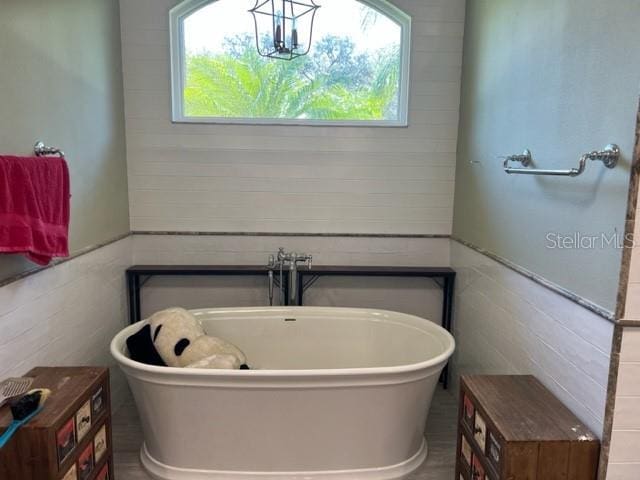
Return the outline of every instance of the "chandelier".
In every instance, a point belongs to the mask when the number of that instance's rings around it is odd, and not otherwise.
[[[258,53],[264,57],[286,60],[291,60],[308,53],[311,47],[315,15],[319,6],[312,0],[256,0],[256,4],[250,11],[254,17],[256,36],[256,45]]]

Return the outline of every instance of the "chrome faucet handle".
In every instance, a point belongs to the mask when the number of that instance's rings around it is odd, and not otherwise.
[[[312,268],[313,261],[313,257],[312,255],[308,255],[307,258],[307,266],[310,271]]]

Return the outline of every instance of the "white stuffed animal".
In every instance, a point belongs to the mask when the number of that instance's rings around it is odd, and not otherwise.
[[[197,318],[188,311],[182,308],[172,308],[153,314],[148,321],[153,344],[158,353],[167,366],[209,369],[246,369],[246,358],[243,352],[235,346],[221,339],[207,335]]]

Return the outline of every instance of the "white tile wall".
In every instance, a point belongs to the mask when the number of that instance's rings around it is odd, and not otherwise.
[[[640,334],[640,328],[628,327],[623,330],[617,386],[607,476],[607,480],[635,480],[639,477],[640,467]]]
[[[133,231],[191,231],[337,233],[449,234],[451,230],[465,4],[464,0],[392,0],[413,17],[410,127],[401,129],[206,125],[173,125],[170,120],[168,10],[179,0],[121,0],[123,58],[131,221]]]
[[[638,480],[638,473],[640,470],[640,463],[610,463],[608,467],[606,479],[609,480]]]
[[[602,435],[613,324],[483,255],[453,240],[451,248],[451,263],[458,273],[455,304],[454,328],[457,341],[457,350],[453,360],[455,374],[473,373],[482,374],[534,374],[598,436]]]
[[[22,375],[35,366],[100,365],[115,367],[109,352],[109,343],[114,334],[126,324],[126,299],[124,279],[124,269],[131,264],[131,238],[129,237],[102,248],[0,288],[0,378]],[[118,369],[111,368],[111,378],[113,398],[115,405],[121,400],[125,384],[124,379]]]
[[[275,237],[219,236],[161,236],[135,235],[133,239],[133,257],[136,264],[266,264],[269,254],[277,252],[278,247],[282,246],[289,250],[314,254],[314,264],[365,265],[418,265],[449,266],[449,239],[421,238]],[[322,278],[305,293],[305,305],[345,306],[390,309],[427,317],[439,323],[441,318],[441,289],[429,279],[350,278]],[[168,306],[180,305],[190,308],[236,306],[258,306],[267,304],[267,285],[264,278],[231,277],[219,278],[190,278],[161,277],[149,280],[142,292],[143,316]]]
[[[177,264],[266,264],[269,254],[276,253],[279,247],[283,247],[287,250],[313,254],[315,265],[400,265],[404,266],[419,265],[448,266],[450,242],[449,238],[409,238],[335,237],[305,237],[202,235],[133,235],[133,259],[135,264],[152,264],[156,263]]]

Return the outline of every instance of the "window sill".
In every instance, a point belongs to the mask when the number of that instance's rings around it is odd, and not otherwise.
[[[258,118],[232,118],[210,117],[185,117],[172,119],[172,124],[197,124],[202,125],[206,124],[217,125],[236,125],[259,126],[283,126],[328,127],[358,127],[379,128],[383,127],[392,128],[406,128],[409,126],[408,121],[367,121],[347,120],[343,121],[323,120],[274,119],[266,118],[262,119]]]

